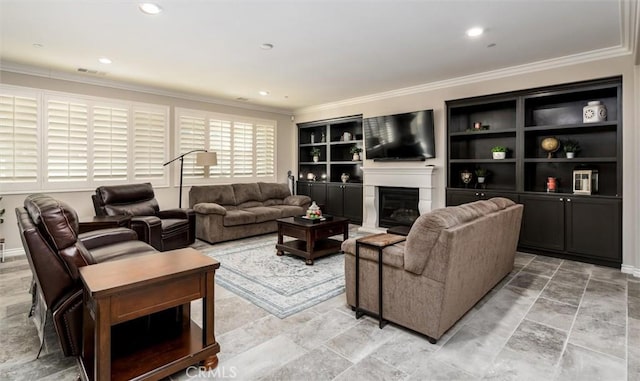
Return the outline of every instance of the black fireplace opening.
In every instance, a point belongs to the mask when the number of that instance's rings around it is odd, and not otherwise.
[[[411,226],[415,220],[419,217],[418,203],[419,199],[419,189],[415,188],[389,187],[379,187],[379,201],[378,210],[380,227]]]

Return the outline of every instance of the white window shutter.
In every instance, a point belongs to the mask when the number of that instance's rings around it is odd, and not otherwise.
[[[120,108],[100,106],[96,106],[93,110],[93,179],[101,181],[104,180],[127,180],[128,154],[128,110],[125,108]]]
[[[233,177],[249,177],[253,176],[253,159],[254,155],[253,134],[253,124],[241,122],[234,122],[233,127]]]
[[[133,109],[133,171],[134,179],[139,180],[148,181],[154,179],[161,179],[164,175],[164,170],[163,163],[167,161],[166,152],[166,113],[156,112],[139,109]]]
[[[88,167],[87,163],[88,157],[87,151],[88,141],[87,137],[88,125],[88,108],[86,104],[71,102],[48,100],[46,113],[47,117],[47,145],[46,149],[47,165],[47,178],[48,182],[86,181],[88,176]]]
[[[256,142],[255,146],[256,156],[256,175],[260,177],[273,176],[275,172],[275,129],[273,125],[263,124],[256,124]]]
[[[15,96],[7,94],[0,94],[0,182],[5,184],[20,183],[38,183],[38,100],[34,97]]]
[[[228,120],[216,119],[209,119],[209,150],[215,152],[217,155],[217,165],[210,167],[210,175],[217,177],[230,177],[232,173],[232,149],[231,132],[232,122]]]
[[[205,118],[203,117],[179,116],[179,149],[175,156],[197,149],[205,149],[206,145],[205,125]],[[183,178],[202,178],[204,174],[204,167],[198,166],[195,165],[197,155],[193,154],[184,157],[184,163]]]

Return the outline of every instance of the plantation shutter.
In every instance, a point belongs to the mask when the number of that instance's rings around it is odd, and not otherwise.
[[[233,177],[248,177],[253,176],[253,153],[254,149],[253,140],[253,124],[241,122],[235,122],[233,128]]]
[[[166,160],[165,150],[166,132],[166,113],[148,111],[134,108],[133,113],[133,174],[135,180],[147,180],[161,178],[165,175],[163,164]]]
[[[232,122],[228,120],[212,119],[209,122],[210,135],[209,140],[209,149],[217,154],[217,165],[210,167],[210,174],[214,176],[223,177],[230,177],[232,172],[232,153],[231,130]]]
[[[48,100],[47,105],[47,145],[46,149],[47,165],[47,181],[52,182],[86,181],[88,176],[87,155],[88,108],[85,103]]]
[[[4,184],[17,183],[38,183],[38,158],[39,154],[38,145],[38,100],[34,97],[28,97],[0,94],[0,182]]]
[[[175,156],[197,149],[205,149],[206,145],[205,136],[205,118],[203,117],[179,116],[179,123],[180,136],[179,143],[179,151]],[[184,165],[183,178],[202,178],[204,173],[204,167],[195,165],[197,155],[193,154],[184,157]]]
[[[93,179],[98,180],[126,180],[128,162],[127,158],[128,152],[128,110],[125,108],[116,108],[100,106],[95,106],[93,112]]]
[[[256,152],[256,176],[273,176],[275,171],[275,129],[273,125],[261,124],[256,124],[256,142],[255,146]]]

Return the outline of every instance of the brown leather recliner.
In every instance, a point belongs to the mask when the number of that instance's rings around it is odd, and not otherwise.
[[[160,211],[152,186],[149,182],[142,184],[135,184],[112,186],[101,186],[96,189],[96,194],[92,196],[95,211],[97,216],[119,215],[132,215],[131,228],[136,231],[140,239],[161,251],[171,250],[185,247],[195,242],[195,212],[190,209],[173,209]]]
[[[78,220],[76,212],[66,204],[42,193],[27,196],[22,207],[16,208],[17,219],[23,245],[35,279],[38,296],[34,298],[34,304],[43,299],[47,309],[51,314],[65,356],[76,356],[80,354],[82,334],[82,289],[78,268],[83,266],[140,255],[145,255],[157,252],[154,248],[138,240],[135,232],[125,228],[117,228],[98,230],[78,235]]]

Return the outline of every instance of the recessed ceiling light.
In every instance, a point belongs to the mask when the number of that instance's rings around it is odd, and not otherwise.
[[[273,49],[274,45],[270,43],[264,43],[260,45],[261,49],[265,50],[269,50]]]
[[[259,90],[259,95],[264,96],[266,96],[270,94],[269,91],[261,90],[260,92]]]
[[[482,35],[484,31],[484,29],[479,27],[473,27],[475,28],[471,28],[466,31],[467,36],[472,37],[476,37]]]
[[[111,64],[112,62],[113,61],[106,57],[101,57],[97,60],[102,64]]]
[[[139,9],[144,13],[151,15],[156,15],[162,12],[162,8],[158,5],[154,3],[140,3],[139,5]]]

